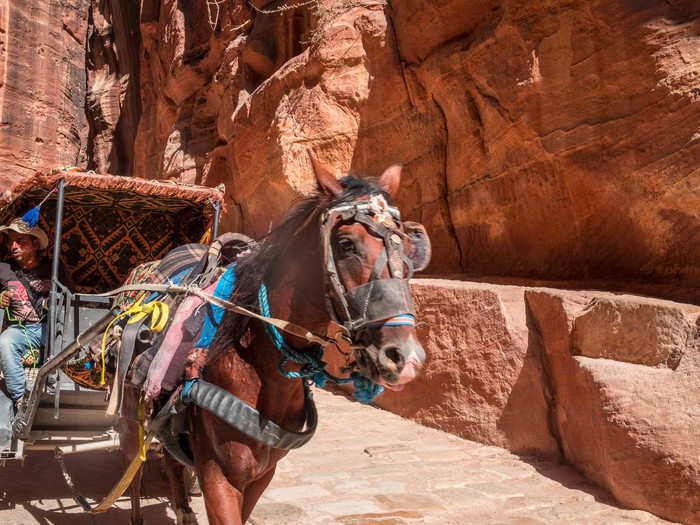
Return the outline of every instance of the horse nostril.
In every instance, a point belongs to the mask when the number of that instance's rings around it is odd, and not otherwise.
[[[394,346],[392,346],[384,349],[384,355],[398,367],[400,367],[403,363],[404,359],[400,352],[398,348]]]

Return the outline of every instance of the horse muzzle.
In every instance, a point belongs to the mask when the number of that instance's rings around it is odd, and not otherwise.
[[[384,344],[380,348],[370,345],[363,348],[356,348],[355,353],[357,363],[361,373],[376,383],[394,390],[400,390],[419,375],[425,360],[425,353],[421,345],[416,341],[415,336],[411,335],[399,344],[391,343]]]

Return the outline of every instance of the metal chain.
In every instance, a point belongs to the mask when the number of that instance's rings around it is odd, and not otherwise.
[[[294,4],[284,5],[277,8],[271,9],[261,9],[257,7],[249,0],[247,0],[248,5],[255,11],[262,14],[275,14],[307,6],[313,4],[317,4],[318,6],[320,0],[309,0],[302,2]]]
[[[246,0],[248,5],[256,12],[260,14],[277,14],[314,4],[319,5],[320,0],[309,0],[294,4],[285,5],[272,9],[261,9],[254,5],[250,0]],[[212,31],[215,31],[218,24],[221,11],[221,6],[230,0],[206,0],[208,13],[208,21]],[[223,27],[222,30],[231,31],[236,31],[242,29],[253,21],[249,19],[237,26],[233,27],[229,24]]]

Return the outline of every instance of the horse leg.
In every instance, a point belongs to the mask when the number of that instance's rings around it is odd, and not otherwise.
[[[203,495],[208,518],[210,525],[243,525],[242,514],[243,495],[236,488],[232,486],[227,478],[220,470],[218,465],[213,465],[209,464],[203,469],[198,469],[199,479]]]
[[[176,515],[177,525],[197,525],[198,522],[195,514],[192,510],[189,504],[189,498],[187,492],[187,488],[185,485],[185,467],[170,455],[166,452],[164,456],[165,467],[169,483],[171,502]]]
[[[144,523],[140,504],[143,469],[141,465],[131,483],[130,488],[131,512],[130,525],[143,525]]]
[[[138,440],[138,423],[127,419],[122,419],[120,427],[120,447],[124,460],[124,469],[126,469],[136,455],[140,453],[140,444]],[[131,504],[130,525],[143,525],[143,518],[140,504],[143,469],[141,465],[130,484],[130,496]]]
[[[260,497],[269,484],[273,477],[276,469],[276,463],[272,468],[261,477],[250,483],[245,489],[243,497],[243,506],[242,511],[243,523],[247,520]]]

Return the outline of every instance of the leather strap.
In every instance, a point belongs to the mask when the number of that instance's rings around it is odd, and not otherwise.
[[[147,319],[150,319],[150,316],[145,316],[135,323],[127,323],[123,330],[119,354],[116,383],[115,386],[118,393],[119,404],[118,409],[118,413],[122,416],[123,399],[124,397],[123,392],[126,378],[133,356],[139,333]]]
[[[268,446],[279,449],[289,450],[301,447],[309,441],[313,436],[317,427],[318,417],[310,388],[304,382],[306,430],[299,432],[286,430],[266,417],[253,407],[249,405],[231,393],[215,385],[200,379],[193,382],[190,387],[183,390],[183,401],[192,402],[215,415],[244,434]]]

